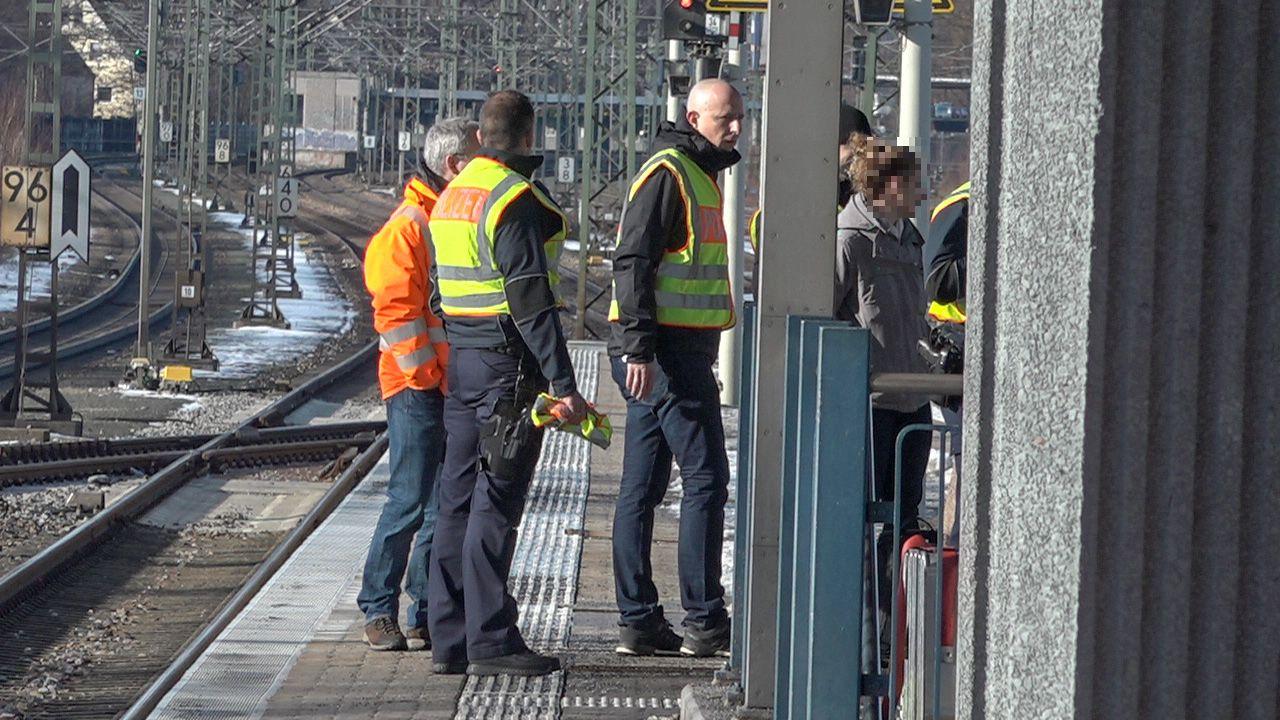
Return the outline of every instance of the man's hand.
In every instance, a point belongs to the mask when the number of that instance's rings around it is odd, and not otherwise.
[[[638,401],[645,401],[648,397],[652,390],[656,374],[655,361],[643,363],[627,361],[626,385],[628,393]]]
[[[561,407],[568,412],[559,415],[566,424],[578,424],[584,421],[587,415],[588,410],[587,401],[576,391],[559,399]]]

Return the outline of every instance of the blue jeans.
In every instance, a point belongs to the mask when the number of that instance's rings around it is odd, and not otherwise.
[[[613,557],[616,595],[622,622],[631,625],[649,625],[664,617],[653,578],[650,556],[655,512],[668,490],[673,459],[679,464],[683,483],[678,548],[679,582],[686,626],[708,629],[728,622],[721,579],[721,555],[724,539],[724,513],[729,475],[718,389],[712,368],[712,358],[695,353],[659,353],[658,361],[668,379],[668,394],[655,405],[638,402],[625,391],[626,367],[622,358],[611,358],[612,375],[628,404],[621,486],[616,502],[613,530]]]
[[[362,587],[356,602],[368,621],[385,616],[398,620],[398,604],[402,579],[413,603],[408,612],[407,627],[425,627],[427,623],[428,562],[437,512],[435,490],[437,471],[443,457],[445,442],[443,419],[444,398],[440,391],[406,388],[386,399],[389,447],[390,477],[386,500],[373,536],[364,569]]]

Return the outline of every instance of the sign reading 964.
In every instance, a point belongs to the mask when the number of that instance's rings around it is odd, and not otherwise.
[[[5,166],[0,173],[0,245],[33,248],[47,248],[50,243],[50,222],[51,200],[49,167]]]

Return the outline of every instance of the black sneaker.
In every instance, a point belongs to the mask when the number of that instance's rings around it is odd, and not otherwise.
[[[721,623],[704,629],[693,626],[686,626],[682,645],[679,650],[683,656],[695,657],[730,656],[730,622],[726,619]]]
[[[673,654],[681,652],[682,637],[675,633],[668,622],[663,620],[648,627],[626,624],[620,624],[620,640],[615,649],[616,654],[634,656],[651,656],[659,653],[666,654]]]
[[[542,655],[529,650],[501,656],[472,661],[466,669],[466,674],[476,676],[500,675],[535,676],[548,674],[561,669],[561,663],[558,657]]]
[[[433,673],[437,675],[462,675],[466,673],[468,666],[467,661],[463,660],[462,661],[444,662],[433,662],[432,667]]]
[[[403,633],[406,639],[407,645],[407,649],[412,651],[431,650],[431,643],[428,628],[424,626],[406,628]]]
[[[402,651],[408,648],[406,638],[393,618],[386,616],[382,616],[374,619],[366,624],[364,628],[364,638],[370,648],[376,651]]]

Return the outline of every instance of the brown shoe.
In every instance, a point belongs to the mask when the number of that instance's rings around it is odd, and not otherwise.
[[[410,627],[405,629],[403,633],[407,643],[407,649],[412,651],[431,650],[431,644],[428,627]]]
[[[401,651],[409,648],[405,637],[394,618],[383,616],[378,617],[367,623],[364,628],[364,638],[371,649],[378,651]]]

